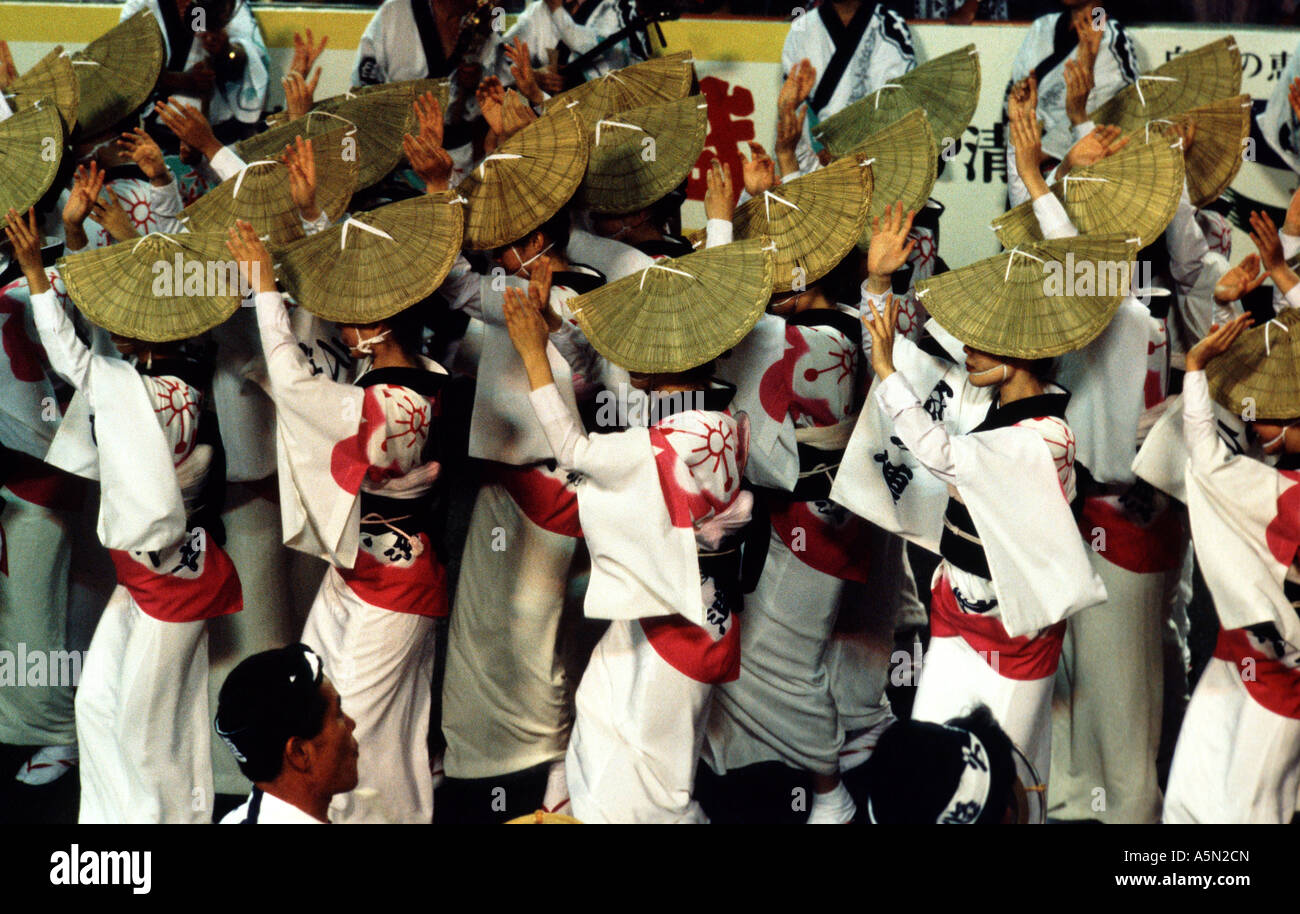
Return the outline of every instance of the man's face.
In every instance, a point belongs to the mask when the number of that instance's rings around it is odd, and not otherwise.
[[[1006,365],[1005,361],[982,351],[967,346],[963,347],[966,356],[965,367],[972,385],[979,387],[985,387],[1001,383],[1005,378],[1005,372],[998,372],[993,370]]]
[[[359,751],[359,745],[353,734],[356,724],[342,709],[340,696],[328,677],[322,677],[321,689],[328,702],[325,720],[320,733],[308,742],[312,749],[313,767],[312,776],[331,794],[343,793],[354,789],[358,782],[357,762]]]

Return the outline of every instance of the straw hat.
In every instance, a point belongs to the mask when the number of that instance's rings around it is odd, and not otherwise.
[[[518,817],[508,821],[503,824],[583,824],[579,819],[559,813],[549,812],[543,809],[538,809],[532,814]]]
[[[934,135],[941,146],[960,139],[971,120],[979,97],[980,73],[978,53],[972,44],[926,62],[824,120],[811,129],[812,135],[835,155],[843,155],[873,134],[898,120],[913,109],[921,108],[929,121]]]
[[[784,183],[739,207],[733,217],[734,237],[739,239],[769,236],[776,246],[774,292],[790,292],[797,278],[805,283],[815,282],[837,265],[859,240],[866,226],[873,187],[872,170],[865,157],[850,156],[837,160],[826,167]]]
[[[447,111],[450,95],[450,78],[422,78],[351,88],[343,93],[313,103],[312,112],[325,112],[336,113],[339,106],[350,100],[380,91],[396,91],[409,92],[412,99],[429,91],[434,93],[443,111]],[[267,116],[266,122],[269,127],[277,127],[289,122],[287,111],[279,111]]]
[[[936,179],[938,152],[930,125],[922,111],[916,109],[870,136],[853,149],[852,154],[871,162],[873,185],[866,225],[857,244],[864,250],[869,246],[872,219],[882,216],[886,209],[901,200],[905,210],[920,211],[928,199]]]
[[[76,125],[80,94],[79,82],[73,70],[71,59],[63,55],[62,46],[55,46],[47,55],[9,85],[5,93],[10,96],[11,107],[16,110],[30,106],[42,98],[50,98],[58,108],[66,131],[70,133]]]
[[[1234,180],[1242,164],[1244,143],[1251,130],[1251,99],[1247,94],[1224,99],[1189,110],[1175,120],[1195,122],[1196,128],[1191,147],[1184,155],[1187,186],[1192,205],[1199,209],[1216,199]],[[1168,126],[1166,134],[1171,140],[1176,138]]]
[[[114,333],[139,340],[162,342],[191,338],[223,322],[239,309],[241,282],[237,266],[226,247],[225,232],[165,234],[152,233],[141,238],[63,257],[58,266],[71,298],[90,321]]]
[[[1088,115],[1097,124],[1118,125],[1125,133],[1142,130],[1149,120],[1176,117],[1195,107],[1240,94],[1242,79],[1241,53],[1231,35],[1177,56],[1149,73],[1139,76],[1137,82],[1126,87]]]
[[[1137,242],[1122,235],[1101,235],[1028,243],[1004,253],[917,283],[917,297],[942,328],[970,347],[996,355],[1027,359],[1055,356],[1081,348],[1101,333],[1128,292]]]
[[[224,231],[234,226],[236,219],[247,219],[272,247],[284,245],[305,236],[298,209],[292,199],[288,167],[277,159],[262,159],[247,163],[241,171],[202,196],[184,210],[181,219],[192,231]],[[331,133],[313,138],[312,143],[317,175],[317,204],[333,221],[344,213],[354,188],[357,170],[355,156],[347,155],[349,130],[341,126]]]
[[[548,114],[570,107],[575,108],[588,130],[594,130],[595,122],[613,114],[660,102],[670,101],[685,97],[691,93],[695,78],[692,56],[690,50],[652,59],[610,72],[594,80],[590,80],[547,100],[546,109]]]
[[[1178,146],[1157,131],[1147,143],[1139,134],[1121,151],[1093,165],[1074,169],[1050,189],[1063,203],[1067,214],[1081,234],[1123,233],[1127,237],[1138,237],[1143,245],[1149,244],[1165,231],[1173,217],[1182,193],[1184,174],[1183,157]],[[1041,239],[1042,235],[1029,200],[995,219],[992,225],[1005,248]]]
[[[386,319],[432,294],[442,283],[460,251],[464,221],[459,197],[445,193],[409,198],[349,217],[345,222],[286,247],[280,260],[281,279],[304,308],[324,319],[337,322],[367,324]]]
[[[79,83],[80,98],[77,115],[77,133],[82,137],[91,136],[111,127],[137,109],[154,89],[163,65],[164,49],[163,36],[153,15],[145,8],[117,25],[70,58]]]
[[[597,213],[632,213],[657,201],[676,187],[689,175],[703,149],[708,126],[707,105],[702,96],[689,96],[677,100],[644,106],[598,120],[593,127],[592,142],[585,176],[575,196],[575,204]]]
[[[679,372],[706,363],[737,343],[750,331],[764,310],[772,293],[775,263],[769,238],[753,238],[665,260],[569,301],[570,310],[594,348],[612,362],[628,370],[642,372]]]
[[[587,138],[575,113],[568,111],[540,118],[522,129],[480,162],[457,186],[458,193],[467,200],[464,245],[472,250],[488,250],[516,241],[552,217],[573,195],[584,175],[588,159]]]
[[[1300,419],[1300,309],[1287,308],[1278,312],[1277,317],[1242,334],[1229,350],[1206,364],[1207,380],[1212,398],[1226,409],[1239,413],[1253,402],[1255,415],[1260,418],[1282,420]]]
[[[341,120],[349,122],[356,128],[357,190],[362,190],[378,182],[396,167],[403,155],[402,140],[404,135],[418,130],[412,105],[416,93],[408,82],[389,86],[375,87],[373,91],[341,98],[327,107],[324,102],[302,117],[282,124],[234,144],[233,149],[245,162],[277,155],[298,133],[308,138],[313,130],[331,129],[323,125]]]
[[[60,164],[64,148],[63,127],[57,107],[44,99],[0,122],[0,213],[6,213],[10,207],[23,213],[45,194],[53,182]]]

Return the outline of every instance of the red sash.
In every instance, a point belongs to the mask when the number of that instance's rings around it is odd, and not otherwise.
[[[372,605],[393,611],[432,617],[443,617],[449,614],[445,568],[438,559],[426,533],[419,533],[419,539],[424,547],[423,553],[408,566],[404,567],[381,562],[363,549],[359,549],[353,569],[339,569],[340,575],[349,587],[359,598]]]
[[[941,577],[932,594],[931,632],[933,637],[959,637],[980,654],[988,665],[1005,678],[1022,681],[1036,680],[1055,674],[1061,653],[1066,624],[1064,619],[1033,636],[1009,637],[999,618],[980,614],[963,613],[958,605],[946,575]]]
[[[1105,536],[1105,548],[1098,553],[1112,564],[1134,573],[1145,574],[1165,572],[1181,567],[1188,534],[1182,512],[1169,506],[1144,526],[1110,500],[1100,497],[1085,498],[1079,527],[1086,541],[1092,541],[1094,528],[1102,528]]]
[[[504,487],[521,511],[536,525],[550,532],[574,538],[582,537],[576,494],[562,479],[537,467],[517,467],[498,463],[489,465],[488,478]]]
[[[739,618],[733,617],[725,634],[716,642],[708,631],[677,614],[640,619],[639,621],[650,644],[663,660],[679,672],[698,682],[714,684],[735,681],[740,671]]]
[[[812,502],[773,499],[769,502],[772,527],[792,553],[806,565],[822,573],[842,580],[867,583],[870,555],[870,545],[866,522],[842,508],[837,509],[847,515],[841,524],[819,513]]]
[[[241,585],[235,567],[224,551],[212,539],[207,539],[200,555],[200,573],[195,577],[183,577],[175,573],[179,569],[166,567],[166,562],[154,570],[125,551],[109,550],[116,569],[118,583],[125,587],[144,613],[160,621],[181,623],[205,620],[241,611],[243,606]]]
[[[1291,668],[1261,652],[1252,644],[1248,632],[1242,629],[1226,630],[1220,629],[1213,656],[1232,664],[1243,685],[1256,703],[1268,710],[1290,719],[1300,720],[1300,669]],[[1249,659],[1254,663],[1243,663]],[[1253,669],[1252,675],[1246,676]]]

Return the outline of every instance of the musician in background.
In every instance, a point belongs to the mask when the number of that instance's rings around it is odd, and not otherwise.
[[[651,54],[637,0],[532,0],[504,36],[503,49],[518,39],[528,48],[538,84],[548,95],[555,95],[579,82],[596,78],[606,73],[647,59]],[[503,53],[497,64],[497,75],[505,82],[510,62]]]
[[[470,124],[479,114],[474,93],[485,73],[496,64],[504,25],[503,13],[488,0],[385,0],[369,23],[359,43],[352,80],[354,87],[422,78],[451,78],[444,145],[458,165],[472,157]]]

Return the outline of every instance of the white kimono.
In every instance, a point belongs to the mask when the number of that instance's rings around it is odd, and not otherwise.
[[[230,44],[239,47],[246,55],[246,64],[239,81],[214,82],[208,117],[213,126],[233,120],[246,124],[254,124],[260,119],[265,107],[270,76],[270,59],[262,34],[249,4],[239,3],[225,28]],[[172,53],[170,40],[159,2],[171,3],[175,0],[125,0],[120,19],[124,20],[142,9],[148,8],[157,21],[164,40],[164,68]],[[193,34],[192,46],[181,68],[187,70],[208,58],[197,31],[192,28],[193,22],[182,19],[186,34]],[[197,106],[200,100],[181,97]],[[185,17],[192,17],[197,10],[190,8]]]
[[[1294,814],[1300,782],[1300,624],[1295,597],[1300,581],[1295,559],[1300,543],[1300,472],[1278,470],[1229,449],[1215,432],[1215,420],[1204,372],[1190,372],[1184,380],[1184,429],[1189,455],[1186,474],[1188,508],[1202,570],[1222,626],[1216,648],[1188,706],[1170,772],[1164,816],[1164,822],[1288,823]]]
[[[804,133],[796,151],[801,173],[807,174],[819,163],[811,139],[812,126],[915,67],[916,57],[909,28],[903,17],[883,4],[864,3],[848,26],[843,25],[832,3],[824,2],[816,9],[795,17],[784,44],[781,59],[783,78],[805,57],[816,69],[817,81],[808,102],[809,116],[805,118]],[[823,85],[828,66],[841,49],[848,58],[833,86]]]
[[[510,83],[509,64],[503,49],[518,38],[527,43],[534,69],[549,65],[551,51],[558,52],[558,63],[562,66],[594,48],[599,43],[617,32],[636,17],[636,0],[586,0],[574,15],[563,5],[552,12],[545,0],[531,0],[503,37],[496,69],[498,77]],[[583,81],[590,80],[645,59],[648,55],[643,34],[638,31],[607,48],[581,73]]]

